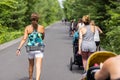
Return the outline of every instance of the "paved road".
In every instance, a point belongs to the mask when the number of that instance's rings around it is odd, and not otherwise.
[[[68,26],[67,26],[60,22],[58,22],[54,24],[49,26],[46,30],[45,43],[46,44],[44,56],[43,63],[42,71],[41,80],[80,80],[81,75],[82,71],[78,69],[78,66],[74,66],[73,72],[69,70],[70,57],[73,56],[72,49],[72,37],[71,39],[68,35]],[[18,42],[11,42],[7,48],[3,49],[0,50],[0,80],[28,80],[28,64],[27,55],[25,51],[25,47],[23,47],[22,51],[22,55],[18,57],[15,55],[15,51],[19,44],[19,40],[17,40]],[[15,43],[13,45],[10,45],[11,43]],[[34,80],[35,78],[35,71],[34,73]]]

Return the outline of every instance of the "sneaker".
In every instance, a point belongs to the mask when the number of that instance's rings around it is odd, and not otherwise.
[[[87,72],[84,70],[81,77],[82,77],[83,80],[85,80],[87,75]]]
[[[81,73],[84,74],[86,73],[86,70],[85,70]]]

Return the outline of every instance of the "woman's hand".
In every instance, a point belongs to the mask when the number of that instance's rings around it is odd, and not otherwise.
[[[103,66],[103,63],[101,61],[100,66],[100,70]]]
[[[16,54],[17,56],[21,55],[20,49],[17,49]]]
[[[81,50],[78,50],[78,54],[81,55]]]

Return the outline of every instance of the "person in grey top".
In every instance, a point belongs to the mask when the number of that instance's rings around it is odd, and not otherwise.
[[[79,53],[82,57],[83,64],[84,70],[86,70],[86,66],[88,57],[93,53],[96,51],[96,46],[94,41],[94,37],[95,27],[90,25],[90,19],[88,15],[85,15],[85,17],[84,15],[82,19],[85,25],[85,26],[80,29],[79,32],[80,36],[79,34],[79,46],[78,55]]]

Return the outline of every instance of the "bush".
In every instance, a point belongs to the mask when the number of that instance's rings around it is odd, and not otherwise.
[[[1,35],[0,36],[0,44],[2,44],[9,41],[13,40],[20,37],[22,34],[23,36],[23,32],[21,31],[17,31],[17,30],[12,32],[8,31],[9,29],[6,30],[5,28],[4,31],[0,31]]]

